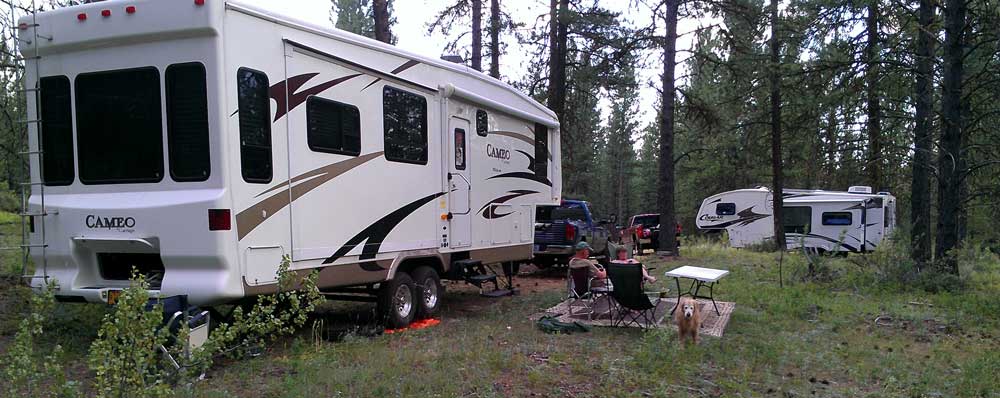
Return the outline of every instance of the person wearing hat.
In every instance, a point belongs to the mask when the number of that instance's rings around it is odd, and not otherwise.
[[[575,246],[576,252],[569,262],[569,268],[590,268],[590,277],[593,278],[592,286],[597,287],[602,287],[606,285],[607,274],[605,270],[593,261],[589,259],[592,248],[587,242],[583,241]]]

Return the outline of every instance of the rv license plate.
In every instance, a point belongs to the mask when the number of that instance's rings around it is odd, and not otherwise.
[[[109,290],[107,293],[107,303],[110,305],[115,305],[117,302],[120,296],[122,291],[120,290]]]

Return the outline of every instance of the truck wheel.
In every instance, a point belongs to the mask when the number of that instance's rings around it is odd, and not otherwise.
[[[422,266],[414,270],[412,274],[416,290],[416,315],[417,319],[424,319],[433,317],[437,313],[440,303],[440,295],[443,290],[440,282],[440,278],[437,272],[430,267]]]
[[[416,289],[413,281],[409,274],[401,272],[396,274],[394,278],[388,281],[382,283],[378,297],[378,307],[380,316],[386,328],[394,329],[406,327],[413,321],[417,311],[416,304]]]

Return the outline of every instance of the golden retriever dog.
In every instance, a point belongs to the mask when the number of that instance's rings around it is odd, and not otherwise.
[[[684,344],[686,336],[690,336],[695,344],[699,344],[699,330],[702,320],[701,318],[700,307],[695,299],[688,297],[682,297],[679,302],[674,314],[674,319],[679,331],[679,337],[681,344]]]

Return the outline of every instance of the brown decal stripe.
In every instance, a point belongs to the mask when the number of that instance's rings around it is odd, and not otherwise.
[[[292,110],[306,101],[309,96],[316,95],[336,85],[363,74],[357,74],[349,75],[325,82],[300,92],[297,90],[319,73],[309,73],[291,77],[285,80],[272,85],[269,90],[270,97],[276,101],[277,105],[274,121],[276,121]]]
[[[508,215],[512,214],[514,213],[506,213],[500,214],[496,213],[498,206],[489,207],[492,205],[497,204],[503,204],[510,200],[521,196],[539,193],[538,191],[526,190],[511,190],[507,195],[494,199],[483,206],[478,213],[482,214],[483,217],[487,219],[501,218]]]
[[[486,179],[488,180],[500,178],[512,178],[525,179],[535,181],[544,184],[548,186],[552,186],[552,182],[547,178],[536,174],[531,172],[511,172],[492,176]]]
[[[416,210],[433,200],[446,194],[446,192],[439,192],[424,197],[414,201],[388,214],[366,228],[350,239],[338,250],[322,263],[329,264],[346,255],[352,250],[363,242],[362,251],[359,257],[360,260],[373,259],[377,255],[381,245],[395,227]]]
[[[402,72],[410,68],[419,64],[419,61],[413,60],[408,60],[407,62],[398,67],[392,71],[391,70],[391,74],[397,74]]]
[[[392,71],[390,73],[395,75],[404,71],[410,68],[419,64],[421,62],[414,60],[408,60],[408,61],[396,68]],[[373,85],[382,80],[381,78],[377,77],[374,80],[360,90],[363,91]]]
[[[283,183],[266,191],[262,195],[280,188],[286,188],[273,194],[254,205],[240,212],[236,216],[238,239],[242,239],[269,217],[290,204],[288,183]],[[350,170],[382,155],[384,153],[379,151],[322,167],[297,176],[289,180],[293,183],[314,176],[318,176],[312,179],[291,187],[291,202],[323,184]]]
[[[498,135],[508,137],[525,142],[534,147],[535,145],[535,141],[533,137],[529,137],[523,134],[509,131],[489,131],[487,135]],[[550,151],[546,151],[549,159],[552,159],[552,155]]]

